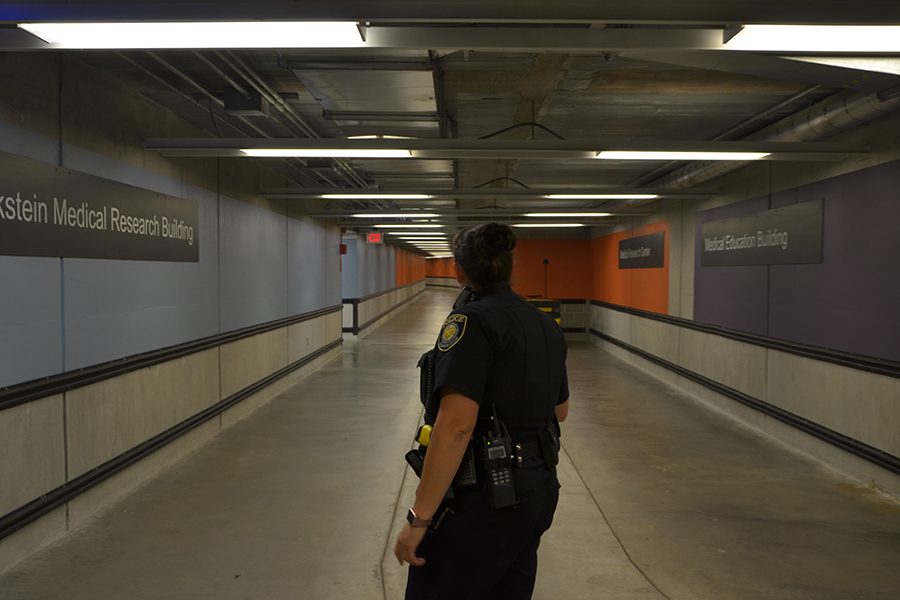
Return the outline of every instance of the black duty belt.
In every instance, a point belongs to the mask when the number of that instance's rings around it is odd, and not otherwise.
[[[512,447],[514,464],[521,465],[524,461],[536,458],[544,459],[543,452],[539,441],[539,437],[536,436],[528,440],[513,442]]]

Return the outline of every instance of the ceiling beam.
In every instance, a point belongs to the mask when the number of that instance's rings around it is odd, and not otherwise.
[[[467,189],[414,189],[391,190],[373,189],[343,189],[327,188],[323,189],[303,188],[265,188],[260,191],[260,195],[269,199],[322,199],[322,195],[349,194],[367,194],[376,195],[385,200],[392,200],[399,196],[412,193],[421,194],[430,196],[429,200],[462,198],[473,199],[485,198],[507,200],[532,199],[541,199],[545,202],[553,202],[545,196],[552,194],[579,195],[587,196],[596,195],[629,195],[640,194],[657,195],[661,198],[694,199],[707,198],[716,194],[715,190],[674,191],[652,188],[630,188],[608,187],[610,188],[570,189],[561,188],[543,189],[532,188],[528,189],[487,188]],[[580,198],[585,201],[597,201],[605,198]]]
[[[880,0],[815,0],[756,0],[752,2],[724,2],[720,0],[693,0],[689,2],[673,2],[669,0],[645,0],[629,2],[601,2],[594,0],[551,2],[544,0],[517,0],[513,9],[508,1],[492,0],[420,0],[413,2],[406,0],[305,0],[301,3],[282,0],[180,0],[137,0],[114,2],[107,0],[31,0],[4,3],[3,18],[9,20],[208,20],[213,15],[220,20],[261,19],[347,20],[408,22],[413,21],[487,23],[517,22],[550,23],[566,22],[703,24],[714,23],[831,23],[835,24],[900,22],[900,3]]]
[[[812,161],[839,161],[868,154],[865,147],[840,144],[813,142],[699,141],[693,142],[659,140],[637,142],[629,140],[618,142],[608,138],[601,140],[470,140],[448,139],[374,140],[285,138],[271,139],[249,138],[145,139],[144,148],[171,157],[246,157],[241,148],[280,150],[299,148],[317,151],[336,150],[360,151],[409,150],[412,158],[431,159],[552,159],[561,160],[594,159],[598,151],[614,150],[627,151],[647,151],[660,150],[686,152],[746,152],[769,153],[765,160]],[[606,162],[616,163],[621,161],[597,161],[597,167]]]

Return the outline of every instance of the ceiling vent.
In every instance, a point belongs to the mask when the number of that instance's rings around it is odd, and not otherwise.
[[[254,91],[246,95],[232,88],[226,88],[224,91],[224,107],[225,111],[233,115],[246,116],[268,116],[269,112],[269,106],[265,99],[258,93]]]

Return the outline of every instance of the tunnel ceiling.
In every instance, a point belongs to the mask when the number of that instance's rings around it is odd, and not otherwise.
[[[159,2],[81,3],[77,18],[94,19],[93,11],[115,20],[171,19],[300,18],[369,21],[368,32],[400,26],[414,31],[406,47],[318,50],[103,50],[78,52],[77,58],[117,77],[213,137],[322,138],[381,136],[428,139],[547,141],[606,140],[690,142],[749,139],[755,132],[841,92],[883,93],[898,89],[900,74],[868,71],[774,55],[660,47],[608,48],[575,41],[612,33],[668,36],[683,29],[720,29],[736,23],[793,22],[894,24],[900,22],[900,2],[818,2],[811,17],[809,2],[757,2],[743,9],[719,2],[670,3],[520,2],[513,11],[509,2],[304,2],[195,2]],[[622,203],[550,200],[518,197],[516,190],[542,192],[652,187],[686,163],[510,158],[363,159],[262,159],[287,176],[296,188],[326,190],[446,191],[447,195],[427,201],[304,201],[310,212],[422,207],[462,211],[527,207],[544,208],[622,207]],[[236,112],[225,97],[234,88],[249,95],[262,90],[264,114]],[[43,7],[46,20],[76,19],[71,5],[61,2],[31,2],[28,7]],[[497,196],[452,195],[455,189],[497,190]],[[680,192],[710,193],[716,186],[713,180]],[[653,204],[633,204],[632,212],[653,211]],[[26,7],[12,17],[27,21]],[[445,47],[448,39],[460,39],[458,47]],[[500,40],[521,40],[521,48]],[[574,48],[559,48],[570,37]]]

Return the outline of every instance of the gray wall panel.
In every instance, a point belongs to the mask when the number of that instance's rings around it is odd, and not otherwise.
[[[342,295],[341,257],[339,253],[339,246],[341,242],[341,231],[339,227],[333,226],[328,226],[325,238],[325,253],[324,260],[326,267],[325,273],[326,275],[325,284],[321,307],[341,305]]]
[[[359,252],[356,238],[345,238],[340,241],[347,246],[346,254],[342,256],[341,267],[341,284],[342,288],[341,293],[342,298],[353,298],[360,297],[358,276],[359,268]]]
[[[260,207],[222,196],[221,202],[221,331],[229,331],[287,317],[287,260],[286,243],[287,229],[285,216]]]
[[[339,268],[339,230],[309,218],[291,218],[288,222],[288,315],[294,315],[340,304],[341,286]]]
[[[56,258],[9,257],[0,255],[0,362],[0,387],[6,386],[57,373],[62,370],[60,264],[62,260]]]
[[[172,263],[147,263],[127,261],[101,261],[67,260],[66,265],[66,345],[67,369],[78,368],[215,334],[217,330],[215,278],[198,266]]]
[[[58,164],[59,148],[56,140],[40,134],[24,130],[0,121],[0,151],[6,152],[54,164]]]

